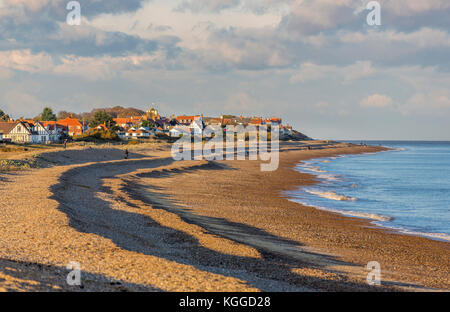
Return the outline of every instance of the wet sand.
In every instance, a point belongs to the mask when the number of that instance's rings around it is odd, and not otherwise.
[[[123,150],[115,148],[75,148],[64,151],[42,154],[40,160],[45,168],[0,174],[0,225],[2,232],[0,243],[0,290],[73,291],[99,290],[104,291],[315,291],[339,290],[383,291],[400,290],[449,289],[449,244],[418,237],[397,234],[373,227],[367,220],[346,217],[294,203],[285,198],[282,192],[316,182],[314,176],[291,170],[300,160],[350,153],[375,152],[381,148],[339,145],[326,147],[318,141],[315,150],[300,150],[297,143],[284,143],[280,155],[280,168],[273,172],[260,172],[258,161],[190,161],[174,162],[169,151],[156,147],[137,147],[130,149],[130,159],[123,160]],[[65,281],[68,271],[65,266],[71,261],[78,261],[82,267],[83,287],[68,286]],[[382,286],[367,286],[365,264],[370,261],[379,261],[382,271]]]

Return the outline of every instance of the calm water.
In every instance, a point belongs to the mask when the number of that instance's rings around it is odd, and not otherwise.
[[[402,232],[426,236],[442,240],[450,241],[450,142],[405,142],[383,141],[366,141],[371,145],[380,145],[396,148],[392,151],[368,154],[316,159],[299,164],[297,169],[303,172],[316,174],[320,180],[320,184],[305,188],[289,193],[292,200],[305,204],[323,209],[335,211],[352,216],[367,218],[373,220],[375,224],[396,229]]]

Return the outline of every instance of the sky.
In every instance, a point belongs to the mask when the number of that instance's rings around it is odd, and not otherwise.
[[[70,25],[66,22],[68,0],[0,0],[0,109],[16,118],[37,116],[47,105],[55,111],[65,110],[78,113],[101,107],[121,106],[148,109],[155,105],[162,115],[183,114],[266,116],[278,116],[298,130],[314,138],[335,139],[450,140],[450,0],[379,0],[381,11],[381,25],[368,25],[367,20],[369,1],[359,0],[81,0],[81,25]]]

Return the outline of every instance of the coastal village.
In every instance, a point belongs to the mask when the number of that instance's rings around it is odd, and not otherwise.
[[[299,137],[300,133],[293,130],[291,125],[283,124],[281,118],[277,117],[264,118],[260,117],[248,117],[228,115],[223,115],[219,117],[205,117],[201,114],[188,116],[184,115],[165,117],[160,115],[157,109],[153,108],[136,115],[111,114],[99,109],[94,115],[94,121],[90,121],[70,115],[64,118],[58,119],[48,107],[44,111],[50,112],[50,117],[42,115],[31,119],[22,118],[14,120],[4,113],[0,120],[0,142],[40,144],[60,143],[71,140],[80,140],[100,134],[96,136],[125,141],[134,140],[143,140],[156,137],[161,138],[177,138],[183,135],[201,135],[206,126],[219,126],[225,129],[227,125],[234,126],[241,125],[245,127],[251,125],[256,127],[263,126],[278,126],[280,130],[280,139]]]

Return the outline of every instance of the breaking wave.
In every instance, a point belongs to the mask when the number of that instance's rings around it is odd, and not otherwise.
[[[334,211],[347,216],[349,216],[363,218],[378,221],[392,221],[394,218],[390,216],[383,215],[372,213],[367,213],[351,211]]]
[[[421,232],[413,231],[404,229],[392,228],[403,234],[416,236],[420,236],[432,239],[437,240],[443,241],[450,242],[450,236],[449,234],[441,233],[437,233]]]
[[[326,171],[322,169],[318,166],[314,166],[310,163],[306,162],[301,165],[297,168],[299,169],[303,172],[310,173],[314,173],[320,179],[326,180],[332,182],[341,181],[338,175],[330,174]],[[328,160],[324,160],[323,162],[328,162]]]
[[[429,192],[423,189],[421,180],[408,181],[403,179],[400,171],[391,169],[406,168],[410,169],[410,164],[414,162],[430,161],[431,172],[428,167],[426,173],[430,178],[430,186],[438,185],[440,190],[448,190],[449,184],[443,183],[441,178],[442,168],[448,168],[448,157],[449,147],[448,142],[442,143],[403,142],[390,145],[390,149],[382,153],[358,155],[344,155],[337,157],[329,157],[303,161],[297,166],[297,170],[315,175],[319,183],[306,187],[302,187],[290,194],[291,200],[309,206],[350,217],[368,219],[373,225],[389,229],[402,234],[426,237],[432,239],[450,242],[450,234],[445,223],[448,218],[448,209],[440,197],[434,199],[433,195],[436,189],[431,187]],[[415,199],[417,190],[421,191],[420,195],[435,200],[432,204],[417,203]],[[387,190],[383,190],[379,186],[391,177],[395,178]],[[422,166],[418,166],[413,172],[419,177],[423,172]],[[334,163],[334,158],[343,158]],[[401,197],[402,203],[396,199]],[[429,155],[433,156],[428,160]],[[414,214],[409,213],[414,210]]]
[[[304,165],[303,167],[302,165],[302,169],[312,172],[318,173],[322,173],[327,172],[322,170],[318,167],[316,167],[308,165]]]
[[[316,176],[318,177],[318,178],[329,181],[335,181],[333,182],[340,181],[342,180],[336,175],[330,174],[320,174]]]
[[[306,192],[320,197],[329,199],[333,200],[342,201],[356,201],[357,199],[358,198],[349,197],[344,195],[338,194],[333,191],[321,191],[313,189],[305,189]]]
[[[352,217],[367,219],[374,221],[380,221],[384,222],[388,221],[392,221],[394,218],[390,216],[372,213],[368,213],[352,211],[348,211],[329,208],[313,205],[314,208],[322,210],[340,214],[345,216]],[[311,204],[309,204],[298,198],[290,198],[290,200],[307,206],[311,206]],[[387,227],[384,225],[380,224],[376,224],[376,225],[384,227]]]

